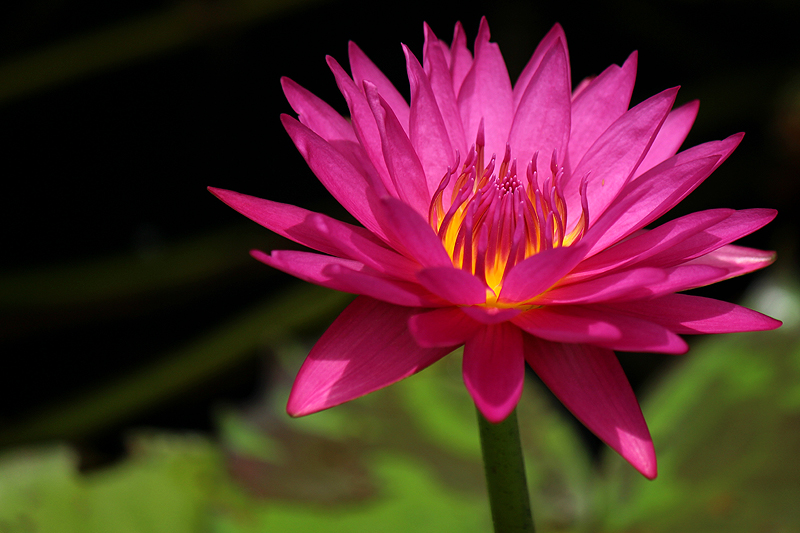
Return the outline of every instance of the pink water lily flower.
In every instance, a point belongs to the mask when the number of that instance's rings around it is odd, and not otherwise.
[[[729,244],[767,224],[777,213],[768,209],[712,209],[677,218],[648,231],[644,229],[688,195],[730,155],[742,138],[740,134],[677,152],[695,119],[697,101],[673,109],[677,88],[668,89],[628,109],[636,71],[637,54],[572,88],[566,38],[558,24],[545,36],[515,84],[511,82],[499,49],[482,19],[472,55],[460,23],[449,47],[426,26],[422,63],[404,46],[411,104],[353,42],[349,45],[350,75],[330,56],[327,61],[351,114],[349,120],[293,81],[282,79],[284,91],[299,120],[284,115],[281,122],[315,175],[362,226],[351,225],[301,208],[219,189],[210,190],[231,207],[269,229],[320,253],[296,251],[251,252],[259,261],[310,282],[359,295],[340,315],[313,348],[297,376],[286,408],[293,417],[309,414],[349,401],[416,373],[463,344],[463,381],[478,408],[489,421],[500,422],[516,407],[523,388],[526,362],[574,415],[647,477],[656,477],[656,459],[648,428],[614,350],[682,354],[688,349],[680,334],[717,333],[773,329],[781,323],[755,311],[713,299],[676,293],[750,272],[772,263],[775,254]]]

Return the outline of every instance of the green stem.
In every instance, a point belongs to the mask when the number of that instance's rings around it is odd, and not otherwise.
[[[524,461],[521,448],[516,411],[515,409],[506,419],[498,424],[491,423],[478,411],[480,438],[491,510],[495,533],[533,533],[534,528],[525,473]]]

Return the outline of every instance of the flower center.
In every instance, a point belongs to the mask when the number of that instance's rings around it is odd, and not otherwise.
[[[483,132],[481,127],[475,144],[470,151],[459,173],[457,160],[455,168],[449,168],[432,198],[429,210],[429,222],[438,235],[456,267],[472,273],[487,283],[493,294],[487,294],[487,303],[496,300],[502,286],[503,277],[514,265],[543,250],[570,245],[582,237],[588,225],[588,211],[586,203],[586,178],[581,183],[581,215],[574,228],[567,233],[567,206],[562,193],[564,168],[558,166],[554,152],[549,168],[542,171],[537,167],[538,151],[528,164],[524,179],[517,174],[517,164],[508,145],[502,162],[495,174],[496,158],[494,154],[484,167],[484,151]],[[450,205],[445,209],[445,197],[451,181],[455,177],[450,193]]]

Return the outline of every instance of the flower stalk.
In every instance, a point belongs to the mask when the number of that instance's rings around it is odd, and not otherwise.
[[[478,409],[478,420],[481,446],[491,510],[495,533],[534,533],[534,527],[526,478],[516,413],[515,408],[506,419],[499,423],[495,424],[487,420]]]

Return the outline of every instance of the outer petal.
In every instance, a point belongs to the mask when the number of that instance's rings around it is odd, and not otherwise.
[[[348,45],[349,56],[352,78],[357,87],[362,87],[364,81],[368,81],[375,85],[382,97],[388,104],[404,130],[408,134],[409,114],[409,105],[394,85],[354,42],[350,41]]]
[[[590,219],[600,217],[628,182],[646,154],[673,104],[678,88],[672,88],[664,91],[646,100],[628,111],[608,128],[588,150],[586,154],[575,167],[567,184],[565,193],[569,211],[578,215],[580,202],[577,185],[584,176],[589,175],[587,196]],[[573,227],[577,219],[569,221],[568,226]]]
[[[298,373],[288,401],[287,410],[291,416],[304,416],[343,403],[389,385],[425,368],[446,354],[450,348],[420,348],[408,331],[407,320],[417,311],[412,308],[401,307],[365,297],[359,297],[348,306],[323,335],[311,351]]]
[[[408,75],[411,87],[410,140],[424,170],[427,182],[427,201],[432,197],[443,177],[451,166],[455,165],[455,153],[451,145],[447,127],[428,79],[422,67],[405,45],[403,49],[406,57]],[[445,77],[442,72],[440,77],[449,82],[449,76]],[[454,99],[449,102],[455,106]]]
[[[452,79],[454,94],[458,95],[462,84],[472,66],[473,58],[467,47],[467,40],[463,27],[460,22],[457,22],[454,29],[454,34],[451,49],[451,55],[449,63]]]
[[[533,300],[536,304],[546,305],[582,304],[617,300],[621,298],[643,298],[649,296],[648,288],[665,282],[669,279],[665,270],[654,268],[641,268],[621,272],[583,282],[555,287],[549,291],[542,294]]]
[[[209,188],[212,193],[228,205],[250,219],[275,232],[300,244],[328,254],[359,261],[379,271],[398,278],[413,279],[413,274],[418,268],[417,264],[385,246],[368,231],[363,228],[339,221],[322,214],[312,212],[292,205],[275,202],[221,189]]]
[[[516,406],[522,393],[525,373],[522,340],[522,332],[516,327],[508,323],[503,323],[484,327],[465,343],[463,361],[463,375],[466,386],[481,413],[491,422],[498,423],[505,419]]]
[[[458,150],[460,154],[466,155],[468,146],[466,141],[451,74],[447,63],[446,48],[436,37],[428,25],[424,23],[425,33],[425,41],[423,57],[424,70],[430,82],[430,86],[441,114],[448,133],[452,149]]]
[[[590,225],[600,225],[600,219],[609,217],[603,230],[603,236],[596,241],[590,255],[608,247],[655,220],[680,202],[712,173],[733,151],[742,139],[743,134],[736,134],[722,141],[712,141],[686,150],[665,161],[631,182],[622,190],[608,210],[607,214],[592,222],[590,212]]]
[[[611,350],[586,345],[553,343],[525,334],[525,359],[540,378],[573,414],[589,429],[616,451],[646,477],[653,480],[657,474],[656,458],[652,440],[635,396],[619,363]]]
[[[668,251],[680,245],[693,236],[731,217],[736,212],[731,209],[714,209],[693,213],[670,221],[654,229],[628,239],[589,258],[581,263],[567,278],[570,282],[594,277],[633,265],[642,266],[672,266],[672,264],[663,265],[659,262],[642,265],[641,262],[653,257],[664,251]]]
[[[283,114],[281,118],[285,128],[312,171],[339,203],[368,229],[383,239],[385,234],[376,221],[373,208],[377,200],[369,180],[355,169],[352,164],[328,143],[296,120]]]
[[[584,306],[550,306],[531,310],[513,318],[512,322],[528,333],[550,341],[572,343],[587,343],[621,351],[629,351],[683,354],[689,349],[686,343],[671,331],[663,326],[634,317]]]
[[[475,46],[475,59],[470,70],[461,86],[458,96],[458,102],[465,131],[465,135],[468,140],[476,138],[480,121],[484,121],[486,149],[486,161],[494,154],[501,158],[504,153],[513,115],[512,90],[508,72],[497,44],[489,42],[490,35],[488,25],[484,17],[481,23]]]
[[[321,137],[329,142],[337,140],[345,140],[353,142],[358,142],[351,124],[328,104],[289,78],[283,77],[281,83],[284,93],[292,108],[299,116],[300,121]]]
[[[675,155],[688,134],[695,120],[699,107],[699,101],[695,100],[671,111],[654,141],[645,158],[635,172],[635,176],[639,176],[656,165]]]
[[[572,102],[572,124],[569,142],[569,163],[571,167],[578,164],[591,146],[609,126],[625,113],[629,105],[635,81],[638,54],[634,52],[621,67],[614,65],[609,67],[593,80],[586,87]]]
[[[399,122],[388,105],[377,92],[376,88],[368,82],[363,82],[369,104],[377,124],[386,165],[399,198],[416,210],[420,214],[427,213],[431,196],[429,192],[426,176],[420,161],[410,141],[401,127]]]
[[[781,322],[755,311],[730,303],[703,297],[681,294],[671,294],[653,299],[606,304],[596,308],[601,312],[621,313],[658,323],[679,334],[726,333],[769,330],[779,327]]]
[[[425,347],[455,347],[463,344],[474,336],[484,325],[470,318],[455,307],[444,307],[439,309],[429,310],[423,310],[410,317],[408,322],[410,331],[419,345]]]
[[[735,245],[726,245],[712,252],[688,262],[686,266],[714,268],[721,273],[707,281],[703,285],[714,283],[749,273],[768,266],[776,260],[776,252],[759,250]]]
[[[250,255],[272,267],[309,282],[339,291],[368,296],[398,305],[416,307],[434,307],[446,305],[448,303],[433,295],[417,284],[400,280],[388,279],[354,261],[300,251],[275,251],[270,255],[254,249]]]
[[[565,54],[568,60],[567,43],[565,34],[560,24],[556,23],[540,42],[526,65],[514,85],[513,94],[514,108],[515,112],[523,96],[546,54],[558,41],[561,41]],[[567,64],[568,86],[571,88],[570,70]]]
[[[559,165],[565,160],[570,133],[571,109],[571,91],[568,60],[566,55],[565,42],[559,39],[546,54],[517,106],[509,136],[509,142],[520,164],[526,165],[532,158],[535,151],[539,151],[548,163],[553,152],[557,153]]]
[[[359,142],[365,151],[366,155],[376,171],[384,190],[378,190],[376,183],[376,192],[380,197],[387,193],[397,198],[397,193],[383,157],[381,138],[371,109],[362,91],[346,73],[342,67],[331,57],[326,57],[329,67],[334,75],[337,85],[347,103],[350,112],[352,125]]]

